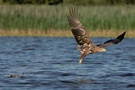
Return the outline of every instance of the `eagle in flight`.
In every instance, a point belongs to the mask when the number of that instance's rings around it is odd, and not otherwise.
[[[68,20],[70,26],[72,26],[72,29],[71,30],[74,36],[76,41],[79,45],[78,46],[78,50],[79,50],[81,54],[79,63],[81,64],[84,57],[85,57],[89,54],[92,54],[100,52],[105,52],[106,50],[104,47],[112,45],[117,44],[122,41],[124,37],[126,32],[124,32],[116,38],[114,39],[109,40],[102,44],[96,45],[94,44],[90,38],[88,33],[85,28],[81,23],[78,17],[78,9],[74,8],[70,8],[69,10],[70,14],[70,16],[67,16]]]

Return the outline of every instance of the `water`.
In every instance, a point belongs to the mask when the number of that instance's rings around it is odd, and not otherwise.
[[[117,45],[111,46],[106,48],[108,52],[99,53],[92,55],[87,56],[83,61],[83,64],[78,64],[80,54],[77,49],[77,45],[74,39],[75,38],[58,37],[60,38],[48,37],[0,37],[0,90],[56,90],[134,90],[135,88],[135,39],[131,39],[125,38],[122,42]],[[110,39],[111,38],[92,38],[94,42],[98,44]]]

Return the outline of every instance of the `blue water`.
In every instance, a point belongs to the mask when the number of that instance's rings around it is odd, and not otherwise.
[[[59,37],[26,37],[0,37],[0,90],[135,90],[135,39],[125,38],[122,42],[117,45],[111,46],[106,48],[107,52],[100,53],[89,55],[83,60],[83,64],[78,64],[79,60],[80,54],[77,49],[77,44],[73,38]],[[111,38],[92,38],[94,43],[99,44]]]

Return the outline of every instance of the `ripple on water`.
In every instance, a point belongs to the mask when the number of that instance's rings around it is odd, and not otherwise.
[[[94,55],[90,55],[86,57],[83,61],[83,64],[78,64],[80,54],[77,50],[77,44],[74,39],[75,38],[59,37],[4,37],[0,37],[0,87],[4,90],[9,90],[9,89],[13,90],[17,89],[18,90],[26,89],[37,90],[45,90],[43,89],[52,90],[91,90],[89,89],[96,90],[100,90],[98,89],[107,90],[126,90],[134,88],[135,84],[135,71],[134,67],[135,67],[134,63],[135,53],[134,49],[135,39],[125,39],[118,45],[107,47],[107,52],[103,53],[99,53]],[[94,42],[103,41],[108,39],[110,38],[92,38]]]

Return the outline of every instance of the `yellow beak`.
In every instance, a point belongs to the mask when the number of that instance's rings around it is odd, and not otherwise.
[[[107,49],[103,48],[102,47],[101,52],[106,52],[106,50]]]

